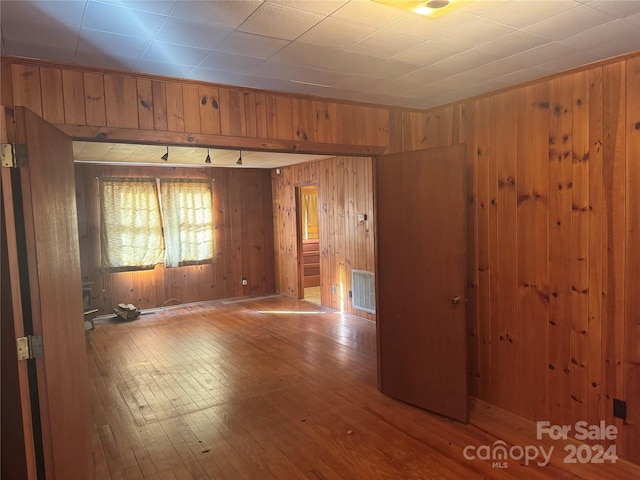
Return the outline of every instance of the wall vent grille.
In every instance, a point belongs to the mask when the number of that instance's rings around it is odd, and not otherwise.
[[[375,296],[375,273],[366,271],[353,269],[352,274],[353,308],[370,313],[376,313]]]

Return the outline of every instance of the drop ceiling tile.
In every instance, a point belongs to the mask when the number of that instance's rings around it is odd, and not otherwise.
[[[378,105],[400,105],[407,100],[401,97],[382,93],[362,92],[363,93],[352,94],[344,100],[348,100]]]
[[[602,11],[615,18],[621,18],[638,13],[640,13],[640,3],[636,0],[595,0],[588,3],[589,7]]]
[[[507,57],[517,64],[519,63],[524,67],[532,65],[538,65],[558,58],[576,53],[577,49],[567,46],[557,42],[553,42]]]
[[[449,72],[440,71],[436,71],[428,67],[420,69],[393,80],[393,85],[397,87],[398,90],[412,90],[424,85],[430,84],[434,82],[438,81],[451,75]]]
[[[87,28],[125,35],[149,38],[154,36],[162,24],[166,17],[162,15],[110,5],[89,0],[86,10],[82,26]]]
[[[517,1],[506,2],[501,6],[483,14],[483,18],[504,24],[512,27],[521,28],[543,20],[549,17],[579,6],[578,3],[572,0],[555,0],[551,1],[529,0]]]
[[[202,68],[208,68],[240,74],[251,74],[266,60],[259,58],[214,51],[208,56],[198,66]]]
[[[165,76],[179,78],[188,78],[190,73],[193,69],[192,67],[188,66],[152,61],[147,60],[143,60],[136,65],[136,70],[141,73],[148,73],[148,74]]]
[[[321,21],[324,17],[321,15],[285,7],[274,3],[263,3],[238,29],[241,31],[252,33],[264,36],[289,40],[294,40],[306,31]]]
[[[84,10],[84,3],[64,1],[38,2],[7,1],[2,1],[1,6],[0,24],[4,37],[15,42],[24,42],[28,44],[44,46],[53,45],[63,49],[71,49],[75,48]]]
[[[400,54],[418,43],[422,43],[423,40],[409,35],[405,35],[400,33],[383,30],[379,30],[361,41],[351,46],[348,50],[352,52],[363,54],[378,58],[383,58],[388,59]]]
[[[340,89],[354,91],[364,91],[378,87],[387,81],[380,78],[354,74],[349,74],[343,76],[340,80],[336,81],[333,86]]]
[[[108,4],[153,13],[164,15],[168,15],[174,6],[176,2],[175,0],[98,0],[102,3]]]
[[[288,45],[273,55],[272,59],[292,63],[296,63],[310,65],[314,65],[318,63],[328,56],[335,55],[336,49],[328,47],[307,44],[298,41],[289,43]]]
[[[465,49],[460,47],[456,47],[444,44],[437,41],[427,40],[393,57],[394,59],[417,65],[427,66],[463,52]]]
[[[403,96],[410,98],[433,98],[438,97],[442,95],[451,93],[456,90],[449,88],[441,86],[434,86],[430,84],[424,84],[426,85],[421,85],[414,89],[405,93]]]
[[[439,40],[439,36],[444,34],[455,28],[462,27],[468,22],[478,17],[458,10],[457,10],[437,19],[428,18],[420,15],[409,13],[398,20],[385,27],[386,30],[397,32],[414,36],[425,39],[432,39]]]
[[[238,83],[242,75],[237,73],[207,68],[197,67],[189,72],[189,78],[207,82],[230,85],[242,85]]]
[[[627,53],[633,50],[637,50],[640,46],[635,38],[640,38],[640,32],[634,38],[630,38],[626,35],[622,35],[618,37],[615,37],[608,42],[605,42],[590,50],[591,53],[597,54],[599,60]]]
[[[256,35],[239,31],[234,31],[222,42],[214,49],[224,52],[262,58],[268,58],[289,44],[290,41]]]
[[[466,90],[472,85],[478,84],[487,80],[486,76],[482,75],[477,75],[466,73],[460,73],[462,74],[453,75],[437,81],[432,82],[428,85],[433,88],[456,90]]]
[[[12,56],[41,59],[48,59],[55,62],[68,63],[73,61],[76,49],[60,47],[56,43],[42,44],[33,44],[20,41],[16,42],[9,38],[3,38],[4,54]]]
[[[268,60],[249,73],[259,76],[278,79],[310,83],[329,86],[333,85],[345,76],[341,73],[312,66],[299,65],[273,60]]]
[[[289,85],[289,82],[285,80],[274,79],[252,75],[243,75],[238,78],[236,85],[239,85],[247,87],[273,91],[286,92]]]
[[[329,57],[324,58],[318,61],[318,66],[324,68],[344,73],[357,73],[369,76],[391,79],[406,74],[419,68],[418,66],[392,59],[386,60],[350,52],[342,51],[338,51]]]
[[[429,68],[439,71],[449,72],[454,73],[466,71],[491,62],[498,60],[497,56],[480,52],[469,50],[449,57],[433,64]]]
[[[517,71],[523,68],[520,63],[514,62],[508,58],[504,58],[480,66],[469,70],[465,73],[487,78],[493,78]]]
[[[328,17],[300,36],[297,40],[307,43],[344,49],[365,38],[375,32],[375,28],[370,26],[351,22],[336,18]]]
[[[97,52],[117,56],[121,55],[125,51],[128,58],[136,58],[141,55],[149,44],[149,40],[145,38],[135,37],[116,34],[83,28],[78,42],[77,51],[88,52],[88,53]]]
[[[207,24],[189,20],[171,17],[168,17],[157,33],[154,39],[176,44],[198,47],[207,49],[216,47],[233,32],[232,28],[216,25]]]
[[[144,54],[142,60],[154,61],[164,63],[172,63],[177,65],[190,66],[195,67],[210,54],[210,50],[194,47],[169,43],[156,40],[153,40]]]
[[[628,22],[618,19],[581,32],[566,38],[562,39],[561,43],[579,50],[583,50],[596,49],[609,42],[603,41],[603,39],[615,39],[619,42],[625,42],[629,47],[628,51],[632,51],[640,47],[640,28]]]
[[[576,52],[570,55],[559,57],[551,61],[540,64],[539,67],[552,71],[559,72],[580,66],[587,65],[602,58],[602,56],[594,52]]]
[[[333,17],[377,27],[383,27],[390,24],[406,15],[406,11],[381,4],[366,0],[368,1],[351,1],[332,14]]]
[[[606,14],[598,11],[586,6],[579,6],[579,7],[560,13],[535,24],[528,26],[524,30],[528,32],[548,39],[553,41],[557,41],[604,23],[611,21],[611,18]]]
[[[125,71],[135,71],[135,66],[137,62],[137,58],[118,56],[111,55],[99,52],[85,52],[79,51],[75,53],[74,63],[87,66],[93,66],[107,69],[111,69]]]
[[[516,31],[514,28],[505,25],[481,18],[477,18],[472,20],[460,27],[444,33],[438,36],[438,41],[442,43],[459,47],[470,48],[480,44],[494,40]]]
[[[533,34],[521,30],[517,30],[512,33],[500,38],[473,48],[473,50],[494,55],[501,57],[505,57],[540,46],[549,42],[548,40]]]
[[[482,0],[480,1],[472,1],[468,3],[461,5],[458,9],[466,13],[470,13],[474,15],[482,15],[489,11],[499,7],[504,4],[504,0]]]
[[[625,19],[624,20],[633,24],[640,26],[640,13],[632,15],[625,17]]]
[[[330,15],[335,12],[348,2],[348,0],[337,0],[339,1],[323,0],[266,0],[271,3],[276,3],[280,5],[301,10],[324,15]]]
[[[497,79],[504,82],[508,85],[516,85],[530,81],[539,79],[544,77],[553,72],[545,68],[538,66],[531,66],[510,74],[504,75]]]
[[[261,1],[246,0],[234,1],[178,1],[169,16],[196,21],[202,23],[220,25],[235,29],[245,21],[262,3]]]

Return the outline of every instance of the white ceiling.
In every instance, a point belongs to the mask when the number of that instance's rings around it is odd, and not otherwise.
[[[0,30],[2,54],[250,87],[372,103],[427,108],[513,85],[616,55],[640,49],[640,0],[475,0],[438,19],[434,20],[366,0],[259,0],[221,1],[151,0],[82,0],[60,1],[0,0]],[[166,147],[82,142],[74,142],[74,158],[79,161],[124,162],[139,164],[159,164]],[[316,155],[293,155],[243,151],[243,167],[271,168],[323,158]],[[169,165],[205,165],[206,148],[170,147]],[[240,152],[233,150],[211,150],[212,166],[235,166]]]
[[[506,87],[609,57],[640,49],[640,0],[475,0],[436,20],[365,0],[276,0],[256,1],[94,0],[60,1],[0,0],[2,54],[242,86],[382,104],[426,108]]]
[[[193,147],[168,147],[169,156],[166,162],[161,158],[167,151],[167,147],[155,145],[144,145],[74,141],[73,146],[74,161],[88,163],[110,163],[114,164],[123,163],[139,165],[170,166],[182,165],[181,166],[252,168],[273,168],[317,160],[329,157],[320,155],[290,154],[266,152],[212,149]],[[206,155],[210,154],[211,164],[205,164]],[[242,158],[242,165],[236,164],[241,154]]]

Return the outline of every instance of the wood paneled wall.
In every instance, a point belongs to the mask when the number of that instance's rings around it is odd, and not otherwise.
[[[389,112],[386,108],[227,87],[199,82],[171,81],[164,78],[106,72],[94,69],[80,69],[18,59],[2,58],[2,104],[6,106],[19,105],[25,106],[74,137],[106,141],[120,140],[235,147],[329,153],[381,153],[388,143]],[[333,145],[328,151],[325,144]]]
[[[88,164],[76,164],[76,182],[82,272],[84,281],[93,281],[93,305],[108,314],[119,303],[130,303],[145,308],[223,298],[271,293],[275,291],[271,200],[271,180],[269,171],[254,169],[151,167],[116,166]],[[165,269],[161,264],[151,270],[112,272],[101,268],[98,182],[97,177],[202,178],[213,178],[214,210],[217,256],[216,263]],[[242,277],[247,277],[248,286],[242,286]]]
[[[623,457],[640,463],[640,238],[640,52],[548,79],[423,112],[359,105],[141,76],[55,66],[14,59],[2,60],[2,104],[27,106],[72,133],[88,133],[107,139],[206,144],[219,141],[228,146],[365,155],[460,143],[467,145],[468,188],[467,239],[468,274],[467,313],[470,328],[469,375],[471,394],[522,416],[570,424],[581,418],[595,424],[601,419],[620,428],[618,448]],[[350,198],[340,178],[347,176],[339,159],[283,169],[283,177],[273,180],[277,287],[284,293],[295,296],[295,216],[291,197],[295,182],[324,184],[328,190],[326,215],[334,240],[325,239],[324,261],[334,266],[330,284],[337,284],[353,256],[338,237],[353,233],[342,216]],[[612,398],[627,400],[627,423],[612,417]],[[323,303],[338,309],[341,302],[323,287]]]
[[[373,198],[372,159],[365,157],[335,157],[329,159],[282,168],[280,176],[273,172],[273,205],[276,281],[276,291],[295,298],[299,298],[298,283],[299,264],[296,229],[296,186],[318,184],[319,206],[321,295],[321,305],[371,319],[375,316],[359,310],[354,310],[348,294],[351,289],[351,269],[358,269],[375,272],[374,252],[375,224],[373,208]],[[366,222],[358,222],[358,214],[367,214]]]
[[[470,328],[469,382],[472,395],[530,419],[574,426],[580,419],[596,425],[601,419],[621,431],[617,446],[620,456],[640,464],[640,54],[628,58],[425,112],[403,112],[403,147],[409,149],[465,142],[468,154],[468,320]],[[613,398],[627,401],[627,423],[613,417]]]

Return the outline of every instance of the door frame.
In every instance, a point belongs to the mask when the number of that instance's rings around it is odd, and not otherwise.
[[[320,191],[318,182],[312,182],[308,183],[296,183],[294,186],[295,201],[296,221],[296,235],[297,257],[297,284],[298,288],[297,300],[304,299],[304,254],[302,234],[302,218],[301,214],[302,196],[302,189],[305,187],[315,187],[318,191],[318,209],[320,209]],[[320,212],[318,212],[318,230],[322,231],[320,219]],[[320,262],[320,282],[322,286],[322,263]],[[318,244],[320,252],[321,250],[321,239],[319,235]]]

